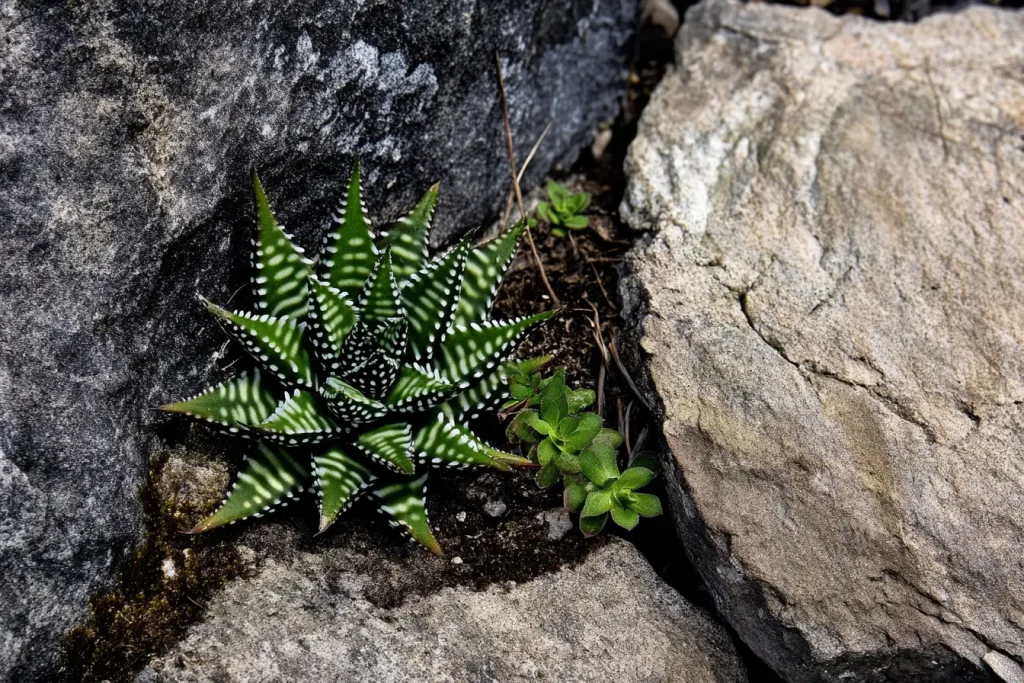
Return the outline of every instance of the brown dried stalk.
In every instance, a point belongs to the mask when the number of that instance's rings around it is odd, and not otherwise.
[[[504,82],[499,55],[495,51],[495,56],[500,96],[507,143],[512,181],[521,219],[525,219],[526,216],[517,175],[513,141]],[[525,231],[527,241],[540,274],[543,283],[554,305],[560,307],[561,303],[551,286],[535,245],[529,225],[527,225]]]

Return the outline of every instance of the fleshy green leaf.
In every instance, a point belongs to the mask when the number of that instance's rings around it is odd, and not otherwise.
[[[594,391],[589,389],[579,389],[575,390],[570,390],[567,394],[567,398],[570,414],[575,414],[588,407],[593,404],[596,399],[596,395]]]
[[[611,493],[603,490],[595,490],[589,492],[580,516],[585,517],[598,516],[607,512],[611,509],[613,502]]]
[[[360,435],[356,441],[356,445],[371,458],[395,471],[407,474],[415,473],[415,468],[411,459],[413,452],[412,428],[408,423],[400,422],[385,425]]]
[[[536,484],[542,488],[547,488],[555,484],[559,478],[559,470],[553,463],[549,463],[539,469],[535,478]]]
[[[417,458],[421,463],[437,466],[464,468],[470,466],[489,466],[501,469],[507,469],[506,458],[495,459],[500,452],[476,437],[469,429],[452,421],[439,411],[437,419],[428,421],[415,435],[415,449]]]
[[[360,169],[358,161],[354,166],[345,196],[333,218],[334,226],[325,238],[321,262],[318,272],[319,277],[352,299],[358,295],[373,269],[377,259],[377,250],[372,239],[369,220],[365,216],[361,193]]]
[[[603,428],[594,439],[594,445],[611,449],[613,451],[621,447],[624,441],[623,435],[613,429],[607,428]]]
[[[388,410],[382,403],[364,394],[339,378],[331,376],[325,383],[320,392],[335,418],[340,424],[350,428],[369,423],[382,417],[387,414]]]
[[[427,243],[431,222],[439,191],[439,184],[433,184],[410,213],[397,221],[380,241],[380,248],[391,246],[393,265],[396,277],[400,282],[405,280],[418,270],[427,259]]]
[[[564,226],[575,230],[586,228],[588,224],[588,219],[584,216],[569,216],[564,218],[562,222]]]
[[[497,409],[508,395],[500,374],[496,372],[492,372],[477,383],[442,405],[442,409],[456,421],[475,419],[484,413]]]
[[[315,481],[319,497],[320,513],[319,533],[323,533],[375,480],[372,474],[358,462],[351,458],[339,447],[332,447],[313,458]]]
[[[525,424],[538,433],[546,436],[551,435],[554,431],[549,423],[543,419],[537,411],[530,410],[523,412]]]
[[[267,418],[274,410],[278,403],[276,396],[261,381],[259,370],[245,374],[208,389],[200,394],[185,400],[161,406],[161,410],[185,414],[222,425],[232,432],[239,432],[237,427],[258,424]]]
[[[506,271],[511,263],[527,225],[521,220],[506,233],[491,241],[477,247],[467,257],[459,301],[454,322],[455,326],[467,327],[471,324],[483,322],[489,315],[494,298]]]
[[[561,420],[558,424],[558,428],[557,431],[560,436],[564,437],[574,432],[577,428],[579,424],[579,418],[569,415]]]
[[[588,208],[591,202],[591,195],[586,192],[580,192],[572,196],[572,203],[571,207],[574,213],[578,214]]]
[[[453,383],[466,381],[474,377],[480,377],[496,367],[507,354],[511,352],[527,330],[533,325],[551,317],[552,312],[545,312],[536,315],[507,322],[487,322],[480,324],[473,323],[469,328],[456,327],[453,333],[444,341],[438,365],[439,374],[445,380]]]
[[[545,421],[552,425],[556,425],[568,415],[568,406],[564,381],[564,372],[559,372],[554,375],[544,390],[541,406],[541,414]]]
[[[614,450],[588,448],[581,453],[580,458],[581,470],[588,479],[601,488],[619,475],[615,459]]]
[[[555,455],[554,461],[559,470],[563,474],[575,474],[581,471],[578,457],[571,453],[558,449]]]
[[[421,412],[438,405],[452,396],[457,390],[455,386],[446,382],[436,374],[426,369],[409,366],[403,366],[400,370],[399,376],[387,397],[385,403],[393,412],[406,413]]]
[[[631,467],[621,474],[614,486],[615,491],[624,490],[632,490],[643,487],[651,481],[654,477],[654,472],[642,467]]]
[[[253,241],[254,251],[252,259],[255,271],[253,278],[254,288],[259,307],[270,316],[285,316],[293,318],[305,317],[308,302],[307,277],[312,263],[304,257],[302,249],[293,244],[288,234],[277,224],[257,174],[253,170],[253,184],[257,211],[258,235]]]
[[[286,502],[285,498],[292,498],[303,490],[309,475],[307,468],[283,449],[278,449],[259,443],[255,454],[246,460],[234,485],[220,508],[192,529],[191,533],[198,533],[254,516],[258,517],[272,507]]]
[[[410,347],[416,361],[431,359],[437,345],[444,340],[454,316],[459,297],[459,290],[469,248],[469,240],[465,239],[446,254],[431,261],[412,276],[402,290],[401,297],[410,328]]]
[[[573,481],[571,477],[566,477],[563,499],[564,506],[572,513],[580,513],[588,496],[588,492],[583,484]]]
[[[410,538],[437,555],[441,555],[441,549],[430,529],[425,508],[426,474],[418,479],[400,482],[377,490],[374,494],[381,500],[380,511],[390,516],[392,526],[401,530]]]
[[[314,277],[309,277],[310,294],[309,319],[311,323],[311,340],[321,361],[331,372],[337,372],[340,367],[339,359],[346,339],[356,322],[356,313],[354,304],[345,294]]]
[[[555,461],[559,452],[557,447],[550,438],[546,438],[538,443],[537,454],[537,462],[542,466],[546,466]]]
[[[598,516],[586,517],[581,516],[579,520],[579,527],[584,536],[589,538],[598,534],[603,530],[608,518],[608,512]]]
[[[641,516],[650,518],[651,517],[659,516],[663,513],[661,501],[656,495],[643,493],[635,493],[636,500],[629,506]]]
[[[537,208],[537,213],[539,217],[543,220],[547,222],[552,222],[552,212],[550,204],[542,201],[538,203]]]
[[[552,360],[553,356],[549,355],[537,357],[516,361],[512,361],[505,363],[502,367],[502,373],[508,376],[518,375],[523,377],[527,377],[536,374],[541,370]]]
[[[565,437],[564,444],[567,450],[575,453],[580,451],[589,446],[600,431],[604,421],[597,415],[593,413],[586,413],[579,416],[577,427],[574,431]]]
[[[571,196],[568,190],[562,185],[553,180],[549,179],[546,184],[546,191],[549,197],[556,206],[563,205]]]
[[[535,430],[530,427],[528,421],[531,419],[529,415],[531,412],[535,415],[534,411],[523,411],[515,415],[506,431],[509,440],[514,442],[518,440],[530,443],[538,443],[542,438]]]
[[[393,269],[390,249],[385,249],[380,255],[359,297],[360,319],[366,321],[387,321],[392,319],[404,317],[404,311]]]
[[[333,421],[319,412],[316,400],[312,393],[295,389],[293,393],[280,403],[273,413],[263,422],[254,428],[263,437],[281,444],[290,446],[304,444],[317,443],[337,433],[340,429]]]
[[[224,326],[230,334],[238,340],[261,365],[288,385],[313,386],[313,374],[311,360],[302,342],[303,330],[295,320],[286,316],[275,317],[228,311],[205,300],[208,310],[225,322]]]
[[[639,515],[635,510],[628,508],[622,507],[614,503],[610,510],[613,521],[621,527],[627,530],[632,530],[639,523]]]

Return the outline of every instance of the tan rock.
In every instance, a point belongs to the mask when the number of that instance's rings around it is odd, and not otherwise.
[[[622,291],[649,363],[649,387],[664,409],[664,432],[671,454],[670,487],[679,528],[723,613],[754,650],[792,681],[989,680],[982,657],[992,650],[1019,661],[1024,654],[1024,283],[1024,14],[985,8],[935,16],[915,25],[884,24],[812,10],[713,0],[692,9],[677,40],[677,69],[662,82],[644,115],[627,164],[630,184],[622,210],[634,228],[655,231],[632,256]]]

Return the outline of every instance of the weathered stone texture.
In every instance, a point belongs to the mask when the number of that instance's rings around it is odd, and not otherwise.
[[[592,553],[580,566],[537,578],[523,585],[494,586],[483,592],[464,587],[445,589],[390,609],[378,608],[364,597],[368,576],[344,569],[355,562],[340,549],[313,554],[301,553],[289,563],[268,562],[254,578],[233,583],[212,603],[206,621],[195,626],[177,650],[153,662],[138,678],[139,683],[209,683],[226,680],[251,683],[287,680],[445,681],[596,681],[706,683],[741,683],[747,679],[724,629],[662,582],[633,546],[618,540]]]
[[[367,171],[367,205],[377,222],[399,216],[434,180],[443,182],[438,235],[446,238],[473,227],[504,201],[507,173],[493,53],[502,53],[515,133],[527,150],[550,119],[554,124],[528,178],[531,183],[558,161],[569,163],[600,121],[611,116],[624,83],[625,50],[636,2],[619,0],[578,3],[445,1],[121,2],[56,3],[8,0],[0,3],[0,605],[0,679],[48,678],[54,669],[59,634],[85,612],[88,595],[102,586],[140,528],[136,491],[156,439],[153,405],[197,391],[217,378],[211,367],[222,338],[193,298],[197,290],[222,303],[245,281],[252,216],[247,172],[257,165],[280,216],[306,248],[319,239],[355,155]]]
[[[622,210],[635,228],[653,231],[633,254],[623,286],[627,310],[648,361],[648,387],[663,409],[671,495],[678,526],[725,617],[756,653],[793,681],[987,681],[983,658],[1020,665],[1024,652],[1024,283],[1024,14],[978,7],[909,25],[884,24],[807,9],[708,0],[690,11],[677,42],[677,69],[661,83],[643,117],[627,165],[630,183]]]

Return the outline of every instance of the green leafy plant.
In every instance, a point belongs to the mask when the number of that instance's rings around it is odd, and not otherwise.
[[[483,466],[504,469],[530,461],[495,449],[471,432],[465,422],[489,408],[496,408],[507,396],[499,366],[531,326],[551,316],[550,312],[506,322],[488,320],[493,299],[526,226],[521,222],[495,240],[474,247],[469,238],[429,260],[426,246],[439,187],[431,187],[415,208],[387,231],[374,236],[362,202],[360,172],[357,164],[317,264],[307,259],[275,219],[259,179],[253,175],[257,215],[253,284],[259,313],[233,312],[203,300],[225,329],[256,359],[258,367],[188,399],[161,408],[205,420],[232,434],[258,442],[220,508],[193,529],[195,533],[260,515],[312,486],[319,497],[321,533],[364,492],[371,492],[392,525],[436,554],[441,550],[428,525],[424,496],[428,468]]]
[[[540,466],[536,478],[538,485],[546,488],[562,480],[564,487],[564,504],[571,512],[580,514],[580,529],[586,536],[593,536],[602,530],[610,516],[615,523],[628,530],[636,526],[640,517],[655,517],[663,512],[658,496],[635,492],[651,481],[655,475],[653,462],[643,459],[620,474],[617,461],[617,450],[623,443],[623,436],[615,430],[604,427],[602,418],[594,412],[582,412],[595,401],[594,391],[584,389],[572,389],[566,386],[563,370],[543,379],[540,372],[551,357],[544,357],[507,365],[505,373],[512,397],[503,407],[503,413],[515,413],[506,431],[510,441],[530,444],[528,458]]]
[[[655,472],[647,467],[637,465],[630,467],[620,474],[616,460],[614,448],[608,443],[602,443],[585,450],[580,457],[580,465],[587,482],[574,481],[566,485],[566,506],[569,510],[580,514],[580,527],[584,534],[589,536],[597,534],[604,528],[609,515],[616,524],[629,531],[638,524],[640,517],[654,517],[662,514],[662,506],[658,497],[652,494],[637,493],[636,489],[646,486],[655,476]]]
[[[588,226],[588,218],[582,214],[590,204],[591,196],[588,192],[570,193],[568,189],[553,180],[548,180],[545,188],[550,201],[541,201],[537,207],[537,214],[551,226],[551,232],[557,236],[564,237],[568,234],[567,230],[582,230]]]

